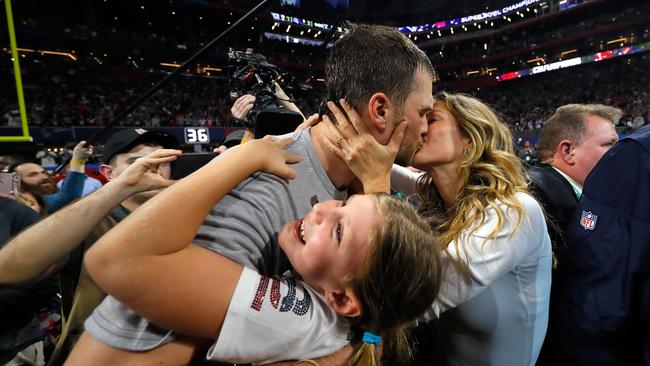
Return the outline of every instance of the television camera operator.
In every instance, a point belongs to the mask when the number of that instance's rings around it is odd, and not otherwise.
[[[236,51],[230,51],[228,55],[231,62],[236,65],[231,80],[233,87],[230,95],[235,101],[231,109],[232,115],[235,119],[237,124],[245,127],[250,131],[250,135],[245,135],[243,140],[249,139],[253,137],[258,138],[268,134],[279,135],[293,131],[301,124],[307,120],[296,104],[282,88],[278,82],[287,79],[294,80],[274,65],[267,62],[265,57],[259,53],[255,55],[250,47],[246,52]],[[308,89],[306,85],[300,83],[299,87],[304,90]]]

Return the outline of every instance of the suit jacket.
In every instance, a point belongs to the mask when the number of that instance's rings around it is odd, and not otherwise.
[[[578,199],[573,188],[566,178],[549,165],[529,168],[528,173],[531,180],[530,191],[543,206],[547,217],[547,226],[553,247],[554,257],[557,261],[557,267],[562,268],[564,261],[562,257],[566,251],[565,234],[571,216],[578,204]],[[556,288],[562,280],[559,271],[554,269],[552,286],[548,329],[546,337],[537,362],[537,366],[555,365],[556,358],[554,351],[557,338],[551,335],[555,320],[554,309],[556,305]]]
[[[538,167],[532,167],[527,171],[532,182],[530,189],[532,194],[540,201],[546,212],[549,235],[554,246],[554,251],[557,257],[565,248],[565,231],[571,216],[578,204],[578,199],[570,183],[559,173],[549,165]]]

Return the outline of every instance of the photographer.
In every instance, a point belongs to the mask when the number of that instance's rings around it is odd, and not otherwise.
[[[236,99],[231,110],[236,125],[244,126],[252,132],[255,138],[260,138],[266,135],[279,135],[291,132],[307,119],[292,100],[279,85],[277,81],[290,80],[290,76],[274,65],[267,62],[265,57],[260,54],[253,54],[253,49],[247,49],[246,52],[234,51],[228,53],[230,60],[235,66],[231,79],[232,84],[231,97]],[[302,85],[297,84],[302,89],[308,88]]]

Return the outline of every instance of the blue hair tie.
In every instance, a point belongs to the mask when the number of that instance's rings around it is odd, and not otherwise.
[[[376,346],[379,346],[381,341],[381,337],[377,335],[367,331],[365,331],[363,335],[362,342],[372,344]]]

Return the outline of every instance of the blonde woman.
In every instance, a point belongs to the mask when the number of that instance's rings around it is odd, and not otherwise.
[[[473,97],[460,94],[438,93],[429,118],[429,129],[423,145],[414,157],[412,165],[423,172],[419,173],[389,164],[390,159],[371,159],[386,153],[386,147],[371,142],[354,110],[341,101],[348,118],[332,103],[327,103],[337,122],[336,126],[330,122],[333,137],[325,144],[349,165],[364,185],[364,191],[385,191],[389,181],[394,189],[416,198],[420,205],[420,212],[428,217],[433,228],[439,232],[443,248],[443,286],[437,299],[421,319],[427,320],[438,316],[447,365],[535,365],[546,332],[551,279],[551,247],[542,210],[537,201],[527,193],[527,184],[523,168],[513,152],[512,137],[508,129],[488,106]]]

